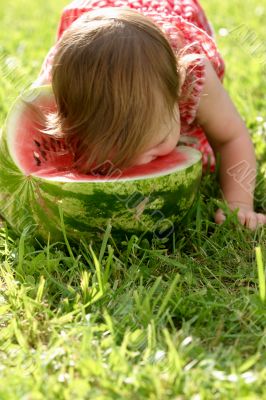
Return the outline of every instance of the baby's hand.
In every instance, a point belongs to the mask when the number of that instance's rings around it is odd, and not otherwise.
[[[249,205],[244,203],[238,202],[230,202],[232,203],[228,203],[228,206],[232,211],[238,209],[238,213],[237,214],[239,222],[252,230],[255,230],[258,226],[262,226],[266,224],[266,215],[260,213],[256,213],[253,208]],[[217,224],[221,224],[225,221],[226,217],[223,211],[224,210],[218,209],[216,212],[215,217],[215,221]]]

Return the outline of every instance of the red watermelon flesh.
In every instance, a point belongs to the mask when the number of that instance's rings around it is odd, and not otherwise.
[[[87,241],[100,240],[108,222],[112,224],[112,234],[120,238],[132,234],[142,235],[149,234],[162,236],[172,234],[175,225],[181,221],[193,204],[200,183],[202,168],[200,152],[190,147],[180,146],[166,156],[157,158],[148,164],[127,169],[122,174],[119,170],[109,176],[102,176],[97,169],[91,175],[80,174],[73,169],[73,159],[62,139],[57,139],[39,132],[43,127],[34,122],[34,113],[24,105],[27,101],[41,108],[45,113],[54,111],[55,107],[51,87],[45,86],[27,91],[17,99],[10,111],[0,139],[0,213],[16,233],[20,234],[26,229],[32,238],[37,237],[47,241],[63,240],[62,216],[64,220],[64,228],[68,238],[75,241],[81,238]]]
[[[99,174],[98,169],[89,174],[85,174],[79,173],[72,168],[73,160],[73,156],[65,144],[64,139],[55,138],[40,132],[40,129],[46,128],[34,122],[34,116],[33,111],[25,108],[18,116],[16,122],[17,128],[13,139],[16,144],[16,153],[15,157],[18,165],[23,171],[25,175],[32,175],[54,179],[57,177],[68,180],[84,180],[88,181],[112,179],[131,179],[143,177],[150,175],[160,175],[167,171],[175,170],[179,166],[181,167],[187,160],[187,156],[177,148],[169,154],[165,156],[157,158],[148,164],[136,166],[126,169],[123,172],[117,169],[111,172],[109,176]],[[34,105],[39,106],[44,113],[54,112],[56,109],[53,97],[49,96],[36,97]],[[108,161],[105,167],[108,173]]]

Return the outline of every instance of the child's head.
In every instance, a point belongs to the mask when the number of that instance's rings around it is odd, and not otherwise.
[[[117,167],[122,168],[135,164],[146,163],[157,156],[166,154],[176,146],[180,129],[179,122],[178,99],[181,84],[177,58],[164,34],[151,20],[133,10],[122,8],[104,8],[85,14],[71,25],[63,35],[59,43],[52,70],[52,84],[58,111],[48,119],[48,130],[55,135],[63,133],[67,142],[74,152],[76,168],[88,172],[91,167],[109,160]]]

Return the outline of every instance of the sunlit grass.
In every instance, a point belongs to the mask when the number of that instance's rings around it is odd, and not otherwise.
[[[250,232],[238,225],[235,215],[231,215],[223,226],[216,226],[212,220],[217,203],[218,188],[213,175],[206,175],[203,180],[199,197],[185,226],[180,226],[168,242],[142,240],[133,236],[121,243],[116,243],[112,238],[111,226],[106,227],[106,233],[100,248],[82,242],[78,248],[71,247],[65,236],[65,242],[32,247],[25,236],[16,239],[8,229],[0,229],[0,400],[74,399],[176,399],[181,400],[266,399],[265,379],[266,318],[265,293],[265,229]],[[266,130],[265,94],[266,88],[263,53],[266,8],[259,0],[213,2],[202,0],[217,32],[217,40],[228,65],[225,85],[247,123],[256,146],[260,172],[256,194],[256,206],[265,211],[266,197],[264,167],[266,160],[265,136]],[[0,0],[1,29],[0,34],[0,123],[4,121],[8,110],[21,88],[28,86],[37,75],[43,58],[53,42],[61,8],[68,2],[60,0],[38,3],[28,0],[6,4]],[[254,31],[257,36],[253,45],[249,33]],[[255,51],[254,45],[263,44]]]

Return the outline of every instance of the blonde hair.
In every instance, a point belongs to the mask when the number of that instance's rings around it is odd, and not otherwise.
[[[125,8],[102,8],[85,14],[72,24],[64,33],[58,44],[52,67],[52,85],[57,107],[57,111],[47,116],[45,133],[57,137],[64,137],[67,144],[74,154],[74,167],[83,172],[89,172],[93,166],[101,164],[108,160],[112,161],[116,168],[124,168],[132,165],[134,159],[147,145],[163,118],[174,117],[174,106],[178,101],[181,84],[181,65],[166,36],[152,20],[133,10]]]

